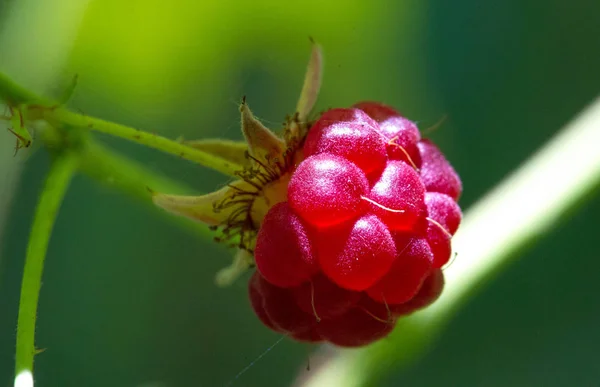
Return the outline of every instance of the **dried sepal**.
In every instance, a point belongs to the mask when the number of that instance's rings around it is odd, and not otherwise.
[[[70,100],[74,93],[74,91],[78,83],[78,74],[75,74],[61,94],[61,95],[57,102],[58,102],[58,106],[61,106],[66,105],[69,100]]]
[[[190,218],[207,224],[211,226],[218,226],[227,223],[238,209],[237,204],[251,200],[246,196],[251,196],[256,191],[252,186],[244,181],[237,181],[217,191],[201,196],[192,196],[172,195],[157,193],[153,193],[152,201],[158,206],[172,213]]]
[[[247,156],[248,146],[245,142],[219,139],[206,139],[204,140],[198,140],[182,141],[182,143],[191,147],[216,156],[228,161],[238,166],[240,170],[250,165],[250,161]]]
[[[234,256],[233,261],[230,265],[218,271],[215,277],[215,282],[217,286],[222,287],[230,286],[234,282],[243,274],[245,273],[247,269],[254,265],[254,260],[253,255],[246,250],[239,249]]]
[[[312,110],[317,99],[321,85],[323,65],[323,57],[321,47],[311,39],[312,47],[311,57],[310,58],[305,76],[302,90],[297,104],[296,111],[298,115],[298,119],[302,122],[306,121],[308,116]]]
[[[248,106],[244,98],[240,106],[242,125],[242,131],[248,144],[248,151],[250,156],[260,163],[269,164],[279,159],[285,152],[286,146],[283,140],[278,137],[255,118]]]

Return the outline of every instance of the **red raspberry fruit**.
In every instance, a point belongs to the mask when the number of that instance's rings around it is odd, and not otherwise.
[[[367,295],[367,293],[362,293],[362,297],[357,304],[356,307],[362,310],[377,320],[383,322],[394,322],[397,318],[392,314],[390,305],[374,301],[372,298]]]
[[[341,223],[352,218],[361,213],[364,207],[364,202],[362,198],[366,195],[369,189],[369,184],[364,172],[351,162],[341,157],[328,153],[321,153],[307,158],[302,161],[292,176],[288,188],[288,197],[291,207],[305,220],[316,227],[325,227]]]
[[[390,159],[397,160],[401,160],[407,162],[415,168],[420,168],[422,162],[419,150],[416,143],[420,140],[420,135],[416,125],[411,121],[403,117],[392,117],[380,124],[380,129],[384,136],[388,139],[387,148],[387,152]]]
[[[309,281],[293,289],[294,296],[299,307],[306,313],[313,314],[319,319],[328,319],[342,314],[346,312],[357,303],[361,296],[360,292],[351,291],[341,288],[332,282],[324,274],[318,274]]]
[[[327,111],[319,118],[311,128],[306,138],[303,149],[305,156],[327,152],[343,157],[352,162],[366,173],[383,169],[387,158],[385,145],[378,131],[378,124],[360,109],[343,109],[339,108]]]
[[[307,280],[319,270],[311,242],[306,227],[300,217],[293,212],[286,201],[275,205],[268,211],[257,237],[255,252],[255,262],[260,273],[271,283],[280,287],[290,287],[299,285]]]
[[[334,319],[326,320],[321,321],[317,326],[317,330],[322,338],[336,345],[344,347],[357,347],[366,345],[378,340],[388,335],[393,329],[395,325],[395,320],[380,320],[363,309],[355,307],[346,313]]]
[[[451,238],[460,223],[461,213],[456,201],[463,190],[460,179],[438,148],[428,140],[422,140],[417,125],[391,107],[377,102],[361,102],[350,108],[328,110],[315,121],[310,119],[320,84],[322,57],[319,47],[315,43],[295,114],[287,117],[282,137],[278,136],[257,120],[244,100],[240,107],[242,130],[248,146],[218,142],[215,147],[199,142],[186,144],[220,156],[243,168],[235,174],[241,179],[215,192],[197,197],[154,194],[153,201],[168,211],[207,223],[221,234],[216,239],[240,248],[232,265],[219,273],[217,280],[219,284],[229,283],[246,268],[253,254],[257,269],[249,283],[250,302],[259,319],[271,329],[300,341],[317,342],[323,340],[342,346],[362,346],[386,336],[395,324],[395,315],[405,314],[434,301],[442,289],[443,277],[438,268],[447,262],[451,253]]]
[[[428,216],[428,225],[426,233],[426,238],[431,248],[434,258],[432,264],[434,268],[440,268],[448,262],[451,256],[451,238],[459,226],[462,214],[459,206],[452,198],[447,195],[435,192],[428,192],[425,196],[425,202],[427,206]]]
[[[321,231],[317,239],[317,256],[322,270],[334,283],[343,288],[351,290],[360,291],[367,289],[384,276],[393,264],[396,254],[396,247],[388,229],[376,215],[366,215],[356,220],[340,226]]]
[[[402,161],[390,160],[379,179],[373,186],[368,196],[371,211],[379,216],[384,223],[392,230],[411,230],[419,218],[422,218],[426,212],[424,200],[425,189],[417,173],[412,167]]]
[[[444,288],[444,276],[442,270],[438,269],[434,269],[424,281],[418,293],[411,299],[405,303],[396,305],[390,305],[389,307],[392,314],[397,317],[408,315],[418,310],[429,306],[439,298]]]
[[[312,343],[317,343],[323,341],[323,339],[319,333],[318,332],[315,326],[308,330],[303,332],[295,333],[291,334],[291,337],[296,340],[301,342]]]
[[[438,192],[446,194],[457,201],[462,191],[462,183],[456,172],[436,145],[428,140],[421,140],[418,144],[422,160],[421,171],[421,178],[427,191],[432,192]]]
[[[399,252],[393,265],[385,277],[371,287],[366,291],[369,296],[376,301],[389,304],[400,304],[409,301],[419,290],[424,280],[431,271],[431,263],[433,259],[433,255],[427,241],[423,238],[415,238],[408,234],[395,234],[396,245]]]
[[[263,301],[263,297],[261,293],[259,288],[261,284],[262,279],[260,273],[256,271],[252,276],[249,281],[248,286],[248,292],[251,305],[255,313],[259,319],[264,325],[277,332],[284,333],[286,332],[282,330],[273,323],[267,313],[264,307]]]
[[[451,242],[451,235],[446,231],[435,223],[428,224],[426,235],[426,238],[433,254],[432,267],[437,268],[443,267],[450,259],[452,251]]]
[[[396,117],[402,115],[396,109],[388,105],[383,104],[378,102],[370,101],[363,101],[353,105],[353,108],[359,109],[363,111],[377,122],[382,122],[391,117]]]
[[[268,210],[257,235],[255,257],[258,270],[250,280],[249,291],[252,306],[259,319],[269,328],[299,341],[314,343],[322,341],[345,347],[363,346],[387,336],[392,330],[398,317],[407,315],[432,303],[440,296],[445,283],[441,268],[450,258],[452,236],[459,226],[462,214],[456,201],[463,190],[460,179],[438,148],[428,140],[421,140],[416,125],[388,106],[372,102],[363,102],[350,109],[333,109],[326,112],[313,124],[294,159],[299,163],[289,170],[290,179],[287,188],[287,202],[276,204]]]
[[[407,162],[417,169],[421,166],[421,156],[417,144],[421,138],[420,133],[416,125],[411,121],[407,119],[391,107],[375,102],[362,102],[353,106],[362,110],[379,123],[379,130],[381,134],[386,140],[386,146],[389,159],[400,160]]]
[[[259,272],[255,272],[249,283],[251,304],[258,317],[270,328],[278,332],[292,333],[301,333],[313,328],[316,323],[316,318],[311,314],[306,313],[299,308],[295,302],[294,297],[290,289],[276,287],[268,282],[261,276]]]
[[[427,192],[425,195],[425,203],[427,207],[428,217],[429,218],[434,220],[444,227],[452,236],[458,228],[462,217],[462,213],[460,208],[456,202],[449,196],[441,193],[433,192]]]

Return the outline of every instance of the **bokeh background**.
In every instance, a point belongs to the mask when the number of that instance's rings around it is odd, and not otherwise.
[[[460,202],[465,209],[522,162],[598,94],[600,61],[600,2],[551,0],[461,1],[318,1],[286,2],[274,0],[235,1],[79,0],[0,0],[0,70],[41,93],[57,95],[75,73],[80,79],[70,106],[82,112],[170,136],[240,138],[237,104],[243,94],[265,124],[277,127],[295,105],[309,53],[309,35],[323,45],[326,57],[324,84],[317,109],[348,105],[366,98],[390,103],[426,129],[447,114],[447,122],[429,136],[439,143],[464,180],[465,192]],[[179,226],[153,207],[81,175],[74,180],[59,216],[48,253],[39,308],[37,345],[48,350],[36,358],[36,377],[40,386],[118,386],[160,387],[224,385],[279,338],[260,324],[248,306],[245,279],[224,290],[213,286],[214,273],[229,262],[231,252]],[[486,287],[459,314],[429,353],[408,369],[391,370],[386,386],[600,386],[600,280],[600,258],[597,247],[600,202],[596,198],[573,214]],[[26,244],[35,203],[49,160],[43,148],[13,156],[13,138],[3,129],[0,133],[0,331],[0,386],[12,384],[17,303]],[[304,369],[311,348],[284,340],[236,381],[233,386],[286,386]],[[169,176],[186,182],[198,192],[209,192],[227,181],[216,173],[136,145],[100,136],[101,141]]]

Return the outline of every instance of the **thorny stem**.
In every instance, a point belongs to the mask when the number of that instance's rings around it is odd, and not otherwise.
[[[16,358],[15,371],[17,375],[24,371],[32,372],[34,357],[37,351],[35,347],[34,337],[35,331],[38,300],[45,257],[52,229],[60,206],[72,177],[76,170],[79,161],[76,154],[68,151],[59,154],[52,164],[44,186],[37,206],[28,244],[22,282],[18,318],[16,348]]]

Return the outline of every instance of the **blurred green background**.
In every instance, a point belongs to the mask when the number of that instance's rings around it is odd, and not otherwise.
[[[324,83],[317,109],[346,105],[369,98],[393,105],[425,129],[447,114],[449,120],[430,136],[438,142],[463,178],[465,190],[461,203],[465,209],[525,159],[598,94],[600,61],[600,1],[529,0],[436,2],[432,1],[307,1],[295,3],[272,0],[239,1],[73,0],[0,0],[0,69],[25,85],[47,94],[59,93],[75,73],[80,79],[70,106],[82,112],[170,136],[240,138],[237,102],[245,94],[256,115],[275,128],[294,107],[309,54],[308,35],[323,44],[326,59]],[[261,325],[248,307],[245,280],[225,290],[213,286],[213,274],[230,261],[231,252],[175,225],[158,210],[80,175],[74,181],[59,216],[48,253],[39,308],[37,345],[48,350],[36,358],[36,378],[40,386],[222,386],[278,339]],[[409,369],[391,373],[386,386],[600,386],[600,280],[600,258],[597,247],[600,202],[595,198],[507,269],[457,316],[433,349]],[[18,296],[26,243],[35,203],[49,160],[43,149],[13,157],[13,138],[3,129],[0,135],[0,224],[4,224],[0,254],[0,386],[11,385]],[[311,348],[285,340],[235,382],[234,386],[286,386],[303,369]],[[210,192],[227,181],[218,174],[157,152],[110,138],[99,139],[154,169],[186,182],[199,192]]]

